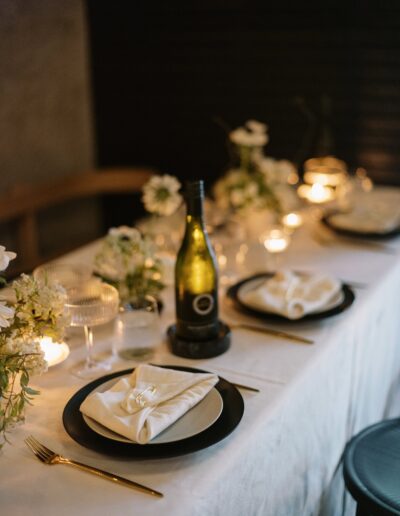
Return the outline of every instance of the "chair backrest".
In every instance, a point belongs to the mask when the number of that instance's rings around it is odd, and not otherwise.
[[[157,171],[141,168],[125,168],[123,169],[106,169],[90,171],[72,175],[45,185],[19,185],[0,197],[0,225],[15,220],[17,224],[16,242],[19,259],[18,266],[10,269],[14,273],[31,270],[39,264],[56,256],[41,256],[40,251],[37,218],[40,212],[48,208],[76,199],[105,194],[139,192],[144,184]]]

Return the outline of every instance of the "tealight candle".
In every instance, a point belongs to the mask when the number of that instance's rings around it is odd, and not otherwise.
[[[316,183],[312,185],[313,186],[304,184],[299,187],[298,192],[299,196],[306,199],[310,202],[318,204],[325,203],[334,200],[334,192],[332,188],[323,185],[319,183]]]
[[[49,337],[42,337],[40,341],[40,347],[44,353],[44,357],[49,367],[56,365],[65,360],[68,356],[70,351],[68,345],[63,342],[59,343],[55,342]]]
[[[282,219],[282,222],[286,228],[291,229],[289,230],[294,230],[298,228],[302,225],[303,221],[302,217],[299,213],[295,212],[294,212],[286,214]]]
[[[279,253],[284,251],[288,246],[290,241],[289,237],[282,229],[278,228],[274,228],[269,231],[265,233],[261,236],[261,240],[264,246],[268,252],[273,253]]]

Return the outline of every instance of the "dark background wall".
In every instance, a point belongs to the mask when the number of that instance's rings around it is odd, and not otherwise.
[[[138,2],[87,0],[98,162],[100,166],[119,164],[137,164],[150,165],[183,178],[203,176],[209,183],[226,168],[228,158],[225,146],[225,134],[215,119],[223,120],[229,127],[236,127],[251,117],[269,123],[271,139],[266,151],[272,156],[292,159],[300,163],[308,156],[318,152],[315,142],[321,134],[319,122],[311,119],[308,112],[321,115],[321,101],[331,105],[325,120],[332,131],[324,151],[330,151],[347,162],[352,170],[359,166],[364,166],[376,181],[390,183],[400,183],[400,2],[372,7],[363,2],[330,3],[321,1],[318,7],[302,2],[300,7],[288,7],[287,3],[231,1],[222,3],[217,1],[187,2],[178,7],[176,2]]]

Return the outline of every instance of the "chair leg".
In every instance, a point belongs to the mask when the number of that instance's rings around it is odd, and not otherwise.
[[[356,512],[356,516],[372,516],[367,510],[358,503],[357,505]]]

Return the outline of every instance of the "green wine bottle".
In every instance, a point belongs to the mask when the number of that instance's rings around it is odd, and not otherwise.
[[[202,180],[187,182],[186,194],[187,212],[185,233],[181,247],[178,253],[175,270],[176,328],[176,336],[189,341],[208,341],[214,339],[218,336],[218,276],[215,256],[207,234],[203,218],[204,185]]]

